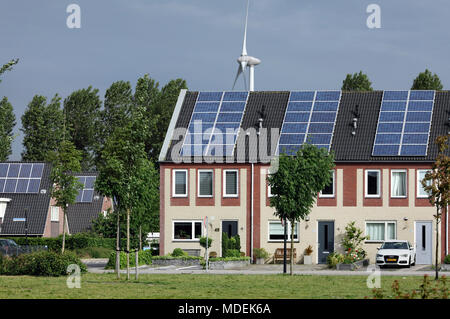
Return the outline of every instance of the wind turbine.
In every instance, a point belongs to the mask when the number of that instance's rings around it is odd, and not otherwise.
[[[249,7],[249,0],[247,2],[247,7],[245,24],[243,46],[241,56],[237,60],[238,64],[238,69],[233,86],[233,91],[240,74],[242,74],[244,78],[245,88],[247,89],[246,81],[245,76],[245,70],[248,66],[249,70],[249,91],[254,91],[254,67],[262,62],[261,60],[247,54],[246,42],[247,34],[248,15]]]

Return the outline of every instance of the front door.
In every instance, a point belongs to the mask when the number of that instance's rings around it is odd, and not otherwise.
[[[432,264],[432,224],[431,220],[426,222],[416,222],[416,264]]]
[[[222,221],[222,232],[224,232],[228,234],[228,237],[232,237],[237,235],[238,233],[238,222],[236,221]]]
[[[319,221],[318,226],[318,263],[322,264],[326,263],[328,255],[334,251],[334,221]]]

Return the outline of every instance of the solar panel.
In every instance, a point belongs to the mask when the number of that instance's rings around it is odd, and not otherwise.
[[[42,176],[44,164],[42,163],[0,163],[0,193],[38,193]]]
[[[94,186],[96,178],[95,176],[77,176],[78,182],[79,182],[83,185],[82,189],[79,190],[78,195],[76,199],[76,202],[83,202],[85,203],[92,202],[94,190]]]
[[[197,98],[191,118],[188,130],[190,134],[186,134],[180,154],[182,156],[231,156],[233,153],[239,129],[246,106],[249,92],[200,92]]]
[[[426,156],[434,102],[435,91],[384,91],[382,103],[379,116],[377,130],[372,155],[375,156]]]
[[[333,135],[336,117],[338,111],[341,94],[341,91],[294,91],[290,93],[288,105],[282,127],[278,147],[278,152],[293,155],[299,150],[302,144],[309,143],[321,148],[325,148],[329,151]]]

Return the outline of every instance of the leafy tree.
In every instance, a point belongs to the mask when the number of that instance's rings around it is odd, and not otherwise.
[[[61,98],[56,94],[47,106],[47,99],[43,96],[35,95],[21,118],[22,122],[22,126],[21,130],[24,134],[22,160],[27,161],[42,161],[46,160],[50,152],[57,150],[65,135],[64,120],[64,115],[60,107]]]
[[[12,70],[12,67],[18,63],[19,61],[19,59],[15,59],[11,60],[7,63],[3,65],[0,69],[0,76],[6,72]],[[0,78],[0,82],[1,84],[1,80]]]
[[[11,144],[14,137],[13,133],[13,129],[16,123],[15,120],[15,116],[13,112],[13,107],[5,96],[0,102],[0,161],[6,161],[12,152]]]
[[[143,138],[142,132],[146,130],[146,122],[144,119],[144,113],[142,108],[135,108],[132,113],[129,121],[122,126],[115,127],[111,135],[107,138],[100,157],[101,159],[98,164],[99,175],[96,181],[96,189],[101,193],[114,199],[116,203],[116,208],[122,213],[126,212],[127,230],[127,278],[129,279],[130,225],[130,215],[133,213],[139,216],[139,211],[143,204],[139,202],[148,187],[146,170],[150,164],[145,153],[145,144]],[[116,270],[118,268],[116,259]]]
[[[50,152],[49,158],[52,163],[51,179],[53,187],[52,186],[51,195],[56,202],[56,206],[60,207],[64,211],[63,229],[62,252],[64,254],[65,244],[65,239],[67,219],[67,212],[68,206],[74,204],[79,191],[82,187],[82,183],[79,183],[74,173],[79,172],[81,169],[80,163],[82,155],[80,151],[76,149],[72,142],[63,139],[56,152]]]
[[[88,171],[94,169],[93,156],[92,152],[93,152],[96,141],[96,135],[97,127],[99,127],[99,118],[101,105],[102,103],[98,95],[98,89],[93,89],[90,85],[88,88],[75,91],[64,100],[64,112],[66,120],[66,126],[71,139],[77,149],[82,151],[82,161],[81,166],[84,171]]]
[[[288,220],[291,225],[291,257],[290,274],[293,275],[293,266],[294,262],[293,257],[294,239],[295,223],[308,216],[317,198],[317,194],[329,183],[332,176],[331,170],[334,166],[334,154],[310,144],[306,143],[299,150],[295,156],[281,154],[278,159],[279,163],[277,172],[270,172],[268,180],[273,196],[270,201],[270,206],[276,208],[275,215],[282,220]]]
[[[450,157],[445,154],[448,147],[447,143],[449,135],[444,136],[440,136],[436,139],[436,143],[438,146],[439,152],[435,161],[432,165],[432,170],[426,174],[424,179],[421,182],[425,191],[429,194],[428,199],[431,204],[436,207],[436,214],[434,216],[436,224],[436,231],[435,272],[435,279],[438,280],[438,265],[439,243],[439,226],[442,216],[442,212],[447,213],[447,208],[450,203]]]
[[[425,71],[421,73],[414,79],[413,84],[411,88],[411,90],[442,90],[443,86],[437,74],[432,74],[427,68]]]
[[[348,74],[347,75],[343,82],[342,89],[342,90],[347,91],[373,91],[372,84],[369,79],[367,75],[362,73],[362,71],[358,72],[360,73]]]

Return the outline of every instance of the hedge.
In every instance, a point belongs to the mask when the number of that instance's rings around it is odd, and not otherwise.
[[[138,254],[138,264],[139,266],[144,265],[150,265],[152,262],[152,255],[150,250],[145,250],[147,251],[139,251]],[[105,268],[106,269],[115,269],[116,257],[116,252],[112,252],[114,253],[111,253],[107,264]],[[127,254],[121,250],[120,255],[120,267],[121,269],[126,268],[127,262]],[[130,267],[135,267],[135,252],[130,252]]]
[[[78,234],[70,235],[66,235],[65,245],[65,249],[71,250],[87,248],[88,247],[102,247],[111,249],[115,249],[116,245],[116,238],[105,238],[92,236],[88,234],[80,233]],[[28,245],[37,246],[47,246],[50,251],[60,251],[62,246],[62,235],[56,238],[32,237],[28,237]],[[25,237],[8,237],[8,239],[14,240],[17,244],[22,245],[26,245],[27,242]]]
[[[66,252],[63,254],[50,251],[41,251],[28,254],[24,254],[12,257],[7,257],[0,255],[0,275],[20,275],[43,276],[63,276],[68,275],[67,270],[68,266],[72,264],[77,264],[80,268],[81,272],[87,272],[86,267],[74,253],[70,252]]]

